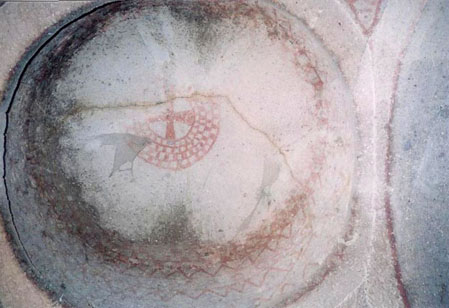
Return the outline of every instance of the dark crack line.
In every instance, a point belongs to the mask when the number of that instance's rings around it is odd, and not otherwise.
[[[286,154],[278,144],[271,138],[269,134],[261,129],[250,123],[248,119],[239,111],[227,96],[222,96],[231,108],[240,119],[245,122],[248,127],[254,131],[262,135],[270,144],[282,157],[285,164],[289,170],[289,173],[294,182],[298,184],[302,188],[304,188],[304,184],[294,175],[293,169],[291,166]]]
[[[65,29],[96,11],[115,3],[118,3],[122,1],[112,1],[93,8],[82,14],[62,25],[52,34],[38,47],[35,50],[24,65],[16,82],[16,85],[9,100],[8,106],[5,113],[5,128],[3,134],[3,149],[4,149],[2,158],[3,164],[3,176],[2,176],[5,189],[6,202],[10,217],[9,222],[5,221],[5,227],[9,224],[15,235],[16,243],[19,247],[19,251],[15,251],[22,255],[22,259],[26,261],[35,274],[40,278],[43,276],[33,263],[30,256],[23,243],[17,227],[15,217],[13,212],[6,178],[7,178],[6,164],[7,146],[7,137],[9,122],[9,114],[21,83],[27,70],[33,61],[42,50]],[[42,35],[42,36],[49,32],[51,30],[45,30]],[[79,9],[83,11],[83,8]],[[9,79],[13,81],[13,78]]]
[[[12,230],[14,231],[17,244],[19,244],[22,251],[23,256],[29,264],[34,271],[40,275],[40,272],[35,266],[31,260],[31,258],[22,241],[17,227],[14,214],[12,208],[12,204],[10,200],[9,191],[6,178],[7,178],[6,163],[6,158],[7,150],[6,143],[7,145],[6,137],[8,129],[9,120],[8,113],[9,114],[11,103],[5,115],[5,127],[3,135],[3,158],[2,156],[3,162],[3,180],[4,186],[7,205],[10,217],[9,222],[12,226]],[[12,97],[14,98],[18,87],[17,85]]]
[[[248,119],[237,109],[228,96],[224,95],[201,94],[196,92],[189,95],[179,96],[171,96],[165,100],[153,102],[148,101],[146,102],[133,102],[112,106],[83,106],[72,113],[63,118],[63,122],[69,118],[83,112],[90,112],[110,110],[121,110],[124,108],[135,108],[139,109],[152,108],[159,106],[178,99],[190,99],[196,97],[203,99],[212,98],[216,98],[224,100],[241,120],[252,130],[262,135],[276,150],[282,157],[285,164],[289,170],[290,175],[295,182],[300,185],[301,188],[304,188],[304,184],[294,175],[293,170],[287,158],[285,151],[272,139],[268,133],[250,123]]]

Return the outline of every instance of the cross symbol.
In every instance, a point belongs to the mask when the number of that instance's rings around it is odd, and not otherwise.
[[[195,114],[192,109],[184,111],[174,112],[174,103],[169,101],[167,111],[160,115],[155,117],[151,117],[147,119],[147,123],[162,122],[166,122],[166,126],[165,137],[168,140],[172,141],[176,140],[175,122],[186,124],[190,126],[194,125],[195,119]]]

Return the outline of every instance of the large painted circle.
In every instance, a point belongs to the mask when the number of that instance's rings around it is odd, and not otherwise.
[[[354,160],[354,119],[349,92],[337,65],[313,33],[299,20],[282,9],[265,2],[203,2],[163,1],[133,2],[107,4],[66,27],[42,48],[25,71],[11,108],[6,143],[6,178],[15,227],[20,237],[20,244],[41,286],[54,294],[64,294],[63,300],[74,306],[119,307],[244,307],[281,305],[289,296],[310,290],[326,277],[333,259],[340,255],[339,244],[350,227],[350,205]]]

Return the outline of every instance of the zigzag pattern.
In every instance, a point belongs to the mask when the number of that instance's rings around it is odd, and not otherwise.
[[[297,223],[297,217],[301,210],[304,218],[306,217],[305,208],[305,195],[297,195],[287,200],[285,208],[276,213],[272,223],[266,226],[259,232],[249,236],[250,245],[237,245],[233,247],[241,258],[222,257],[215,268],[208,268],[199,264],[192,264],[192,262],[204,262],[203,248],[199,246],[196,252],[196,259],[182,257],[178,259],[169,258],[165,260],[152,260],[141,263],[135,253],[129,257],[123,255],[119,256],[129,266],[122,266],[121,273],[137,277],[142,277],[142,272],[146,278],[182,278],[187,285],[202,275],[213,278],[223,275],[231,275],[233,283],[222,286],[211,286],[197,290],[193,288],[188,291],[179,288],[163,289],[149,289],[145,292],[145,296],[154,297],[164,302],[169,302],[177,296],[187,297],[192,300],[197,300],[206,295],[212,295],[222,298],[226,297],[233,293],[241,294],[250,288],[260,288],[265,284],[269,275],[275,273],[277,277],[282,274],[284,282],[280,282],[277,287],[271,289],[271,295],[257,298],[257,300],[265,302],[272,300],[276,294],[283,294],[293,289],[294,285],[286,281],[288,275],[293,269],[297,260],[301,257],[307,243],[303,243],[299,248],[294,241],[299,238],[310,241],[313,236],[313,230],[309,229],[308,236],[299,235],[304,229]],[[321,181],[317,169],[311,168],[315,172],[311,172],[308,183],[310,185]],[[322,165],[325,159],[322,153],[312,162],[318,166]],[[137,281],[135,285],[129,286],[126,290],[137,295],[136,290],[141,287]],[[276,265],[288,256],[293,258],[287,265],[280,266]],[[240,272],[251,270],[251,268],[257,271],[248,277]],[[147,265],[154,261],[155,267],[150,269]],[[114,283],[109,281],[108,286],[113,290]],[[136,268],[140,270],[137,275],[135,271]],[[312,191],[309,187],[307,191]],[[267,264],[267,259],[271,262]],[[171,269],[164,268],[166,266]]]
[[[122,268],[122,273],[138,278],[144,274],[145,278],[158,278],[167,279],[171,278],[182,279],[178,287],[160,288],[149,287],[142,291],[142,286],[137,279],[134,285],[130,285],[126,290],[143,299],[154,298],[164,302],[172,301],[176,297],[184,297],[194,300],[210,295],[222,298],[227,297],[231,294],[242,294],[250,289],[259,289],[268,283],[275,285],[264,291],[264,295],[253,299],[259,302],[269,302],[275,299],[295,290],[295,286],[288,277],[315,235],[305,212],[306,202],[305,195],[295,195],[286,201],[286,207],[276,213],[272,223],[262,228],[259,232],[249,236],[251,246],[237,245],[232,247],[238,251],[237,256],[242,258],[236,258],[222,257],[216,267],[207,267],[200,264],[192,264],[192,262],[204,260],[204,251],[200,246],[196,251],[196,258],[170,258],[166,260],[159,260],[155,268],[149,269],[148,265],[140,264],[137,259]],[[216,285],[220,283],[211,279],[209,286],[197,289],[191,284],[202,276],[210,278],[226,277],[227,274],[231,278],[232,284]],[[308,185],[320,184],[321,180],[317,169],[311,168]],[[314,165],[321,166],[325,161],[325,156],[317,150],[317,155],[313,162]],[[301,211],[306,221],[300,224],[297,216]],[[114,281],[108,281],[109,290],[114,290]],[[124,261],[138,257],[134,254],[133,257],[122,256]],[[270,280],[270,275],[277,277],[276,281]],[[313,203],[313,198],[309,194],[309,201]],[[301,245],[297,243],[298,239],[302,240]],[[169,270],[163,268],[168,264]],[[136,274],[135,268],[141,270]],[[308,276],[303,271],[303,277]],[[190,262],[187,266],[184,262]]]
[[[235,266],[231,266],[226,262],[222,263],[215,269],[210,271],[198,266],[189,274],[182,267],[181,260],[177,260],[178,264],[174,270],[162,275],[163,278],[169,278],[176,275],[188,281],[192,280],[198,275],[202,274],[212,278],[225,271],[234,273],[234,283],[228,285],[205,288],[200,290],[190,292],[180,289],[170,290],[164,289],[154,290],[148,290],[146,295],[155,297],[164,302],[170,301],[177,296],[184,296],[196,300],[205,295],[213,295],[223,298],[234,292],[241,294],[249,288],[258,288],[263,287],[270,273],[281,273],[288,274],[293,268],[294,264],[293,260],[287,267],[276,266],[280,259],[281,252],[277,249],[282,245],[287,246],[287,249],[281,249],[284,254],[288,251],[291,251],[294,246],[293,240],[300,230],[292,231],[294,219],[287,220],[285,224],[281,224],[275,220],[268,229],[275,230],[276,236],[268,236],[266,233],[259,238],[265,242],[260,250],[248,254]],[[290,198],[288,204],[287,209],[282,210],[276,216],[280,217],[280,221],[285,221],[285,217],[291,217],[296,218],[301,205],[295,198]],[[260,273],[259,278],[246,278],[239,272],[248,268],[249,264]],[[266,264],[258,262],[264,253],[269,253],[273,256],[269,260],[276,260],[271,264]],[[158,273],[162,272],[157,268],[145,273],[145,277],[149,278],[153,277]],[[135,294],[139,286],[136,281],[136,285],[129,286],[126,290]],[[108,286],[113,290],[114,281],[106,281]],[[125,273],[130,270],[125,268],[120,272]]]
[[[302,230],[297,222],[298,213],[302,210],[305,218],[304,208],[306,199],[305,195],[296,195],[285,202],[287,206],[274,215],[273,222],[263,227],[254,234],[250,234],[244,244],[232,244],[224,248],[215,250],[219,259],[213,267],[205,256],[205,248],[200,246],[193,250],[193,255],[186,257],[182,254],[173,251],[160,260],[156,258],[141,252],[135,251],[129,255],[119,253],[111,255],[112,259],[120,262],[120,273],[138,278],[182,279],[185,285],[203,276],[211,279],[211,286],[199,289],[192,288],[188,291],[180,288],[156,288],[150,285],[144,293],[137,294],[136,290],[143,291],[136,278],[135,284],[130,285],[125,290],[134,294],[138,297],[155,297],[162,301],[167,302],[178,296],[186,297],[196,301],[206,295],[212,295],[223,298],[232,293],[242,294],[250,288],[260,288],[265,285],[270,274],[283,275],[283,279],[273,291],[270,296],[260,297],[259,301],[270,301],[276,293],[284,293],[295,286],[285,281],[288,274],[294,269],[295,261],[302,256],[304,244],[298,249],[295,239],[301,238],[297,235]],[[274,23],[266,26],[276,33],[280,32],[283,39],[288,40],[285,47],[293,52],[296,66],[305,72],[306,77],[318,93],[324,85],[318,71],[311,63],[309,54],[300,43],[294,41],[291,28],[287,21],[281,20],[277,17]],[[321,151],[317,151],[311,166],[311,177],[305,182],[309,185],[298,184],[314,203],[311,185],[321,181],[319,171],[325,159]],[[213,279],[221,275],[231,275],[233,283],[225,285],[217,286]],[[105,283],[109,286],[110,290],[114,290],[114,282],[106,279],[101,273],[96,273],[97,276],[103,276]],[[277,264],[285,261],[287,256],[292,258],[286,265],[281,266]],[[173,259],[178,255],[182,255],[179,259]],[[313,233],[309,232],[309,241]],[[241,274],[252,271],[249,275]],[[86,275],[85,266],[82,270]],[[318,111],[323,106],[317,106]],[[323,118],[323,125],[327,124]]]

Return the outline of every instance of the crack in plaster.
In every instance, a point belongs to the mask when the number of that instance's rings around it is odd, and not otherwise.
[[[169,103],[177,99],[190,99],[197,97],[204,99],[211,99],[216,98],[223,99],[231,108],[236,115],[252,130],[263,136],[268,142],[282,157],[285,164],[289,170],[289,173],[292,179],[302,188],[304,188],[304,184],[294,175],[293,170],[289,162],[286,154],[278,144],[272,139],[268,133],[252,124],[245,115],[237,109],[228,96],[224,95],[202,94],[195,92],[190,95],[178,96],[169,96],[165,100],[153,102],[136,102],[114,105],[116,106],[88,106],[84,105],[77,108],[63,118],[64,122],[71,117],[75,116],[80,113],[91,112],[95,112],[109,110],[121,110],[125,108],[130,109],[135,109],[152,108]]]

